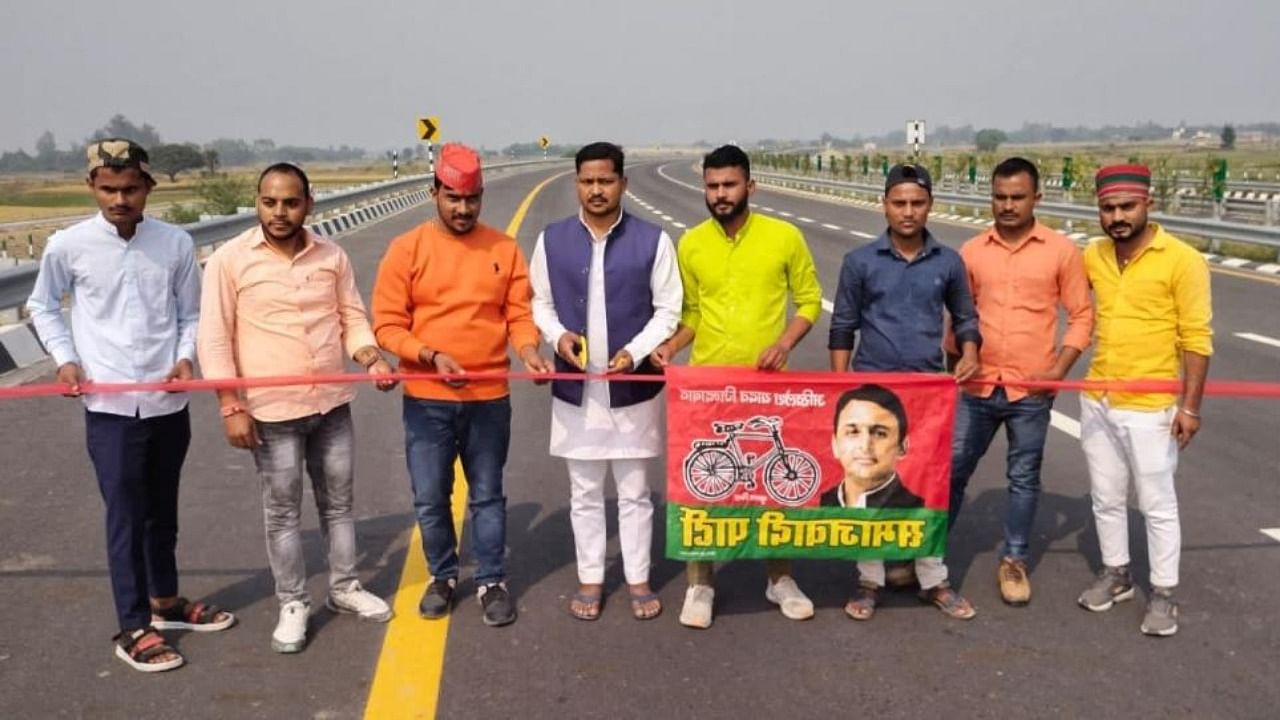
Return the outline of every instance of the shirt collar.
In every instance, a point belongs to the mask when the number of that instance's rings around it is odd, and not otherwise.
[[[1019,243],[1014,249],[1020,248],[1024,246],[1029,242],[1033,241],[1044,243],[1050,230],[1040,222],[1036,221],[1024,241]],[[994,225],[987,229],[985,238],[987,243],[996,243],[1004,247],[1009,247],[999,235]]]
[[[624,208],[620,204],[618,217],[605,233],[602,239],[607,239],[612,237],[613,233],[623,222],[624,218],[627,214]],[[585,219],[583,210],[579,208],[578,218],[580,222],[594,240],[595,238],[594,232]]]
[[[121,237],[118,230],[115,225],[106,220],[103,213],[100,210],[93,218],[93,222],[98,225],[101,229],[122,240],[126,239]],[[136,238],[143,228],[147,218],[145,213],[138,223],[135,229],[134,238]]]
[[[1165,249],[1168,243],[1169,235],[1160,224],[1153,222],[1148,223],[1154,230],[1154,235],[1151,242],[1147,248],[1151,249],[1161,250]]]
[[[873,496],[886,490],[898,477],[895,471],[890,478],[875,488],[860,495],[864,500]],[[837,484],[837,495],[840,506],[847,507],[844,490],[843,478],[838,486]]]
[[[1131,258],[1130,265],[1140,256],[1149,251],[1162,251],[1167,247],[1170,236],[1160,224],[1153,222],[1148,222],[1148,226],[1154,229],[1154,234],[1150,243],[1140,251],[1138,256]],[[1114,260],[1114,253],[1115,243],[1112,238],[1104,234],[1101,237],[1100,241]]]
[[[876,252],[890,255],[897,258],[902,257],[893,246],[889,234],[889,230],[887,229],[873,242]],[[918,260],[932,254],[938,250],[938,243],[930,231],[926,227],[923,231],[924,237],[924,241],[920,252],[913,261]]]
[[[261,247],[269,250],[273,250],[267,244],[267,239],[260,224],[250,231],[249,246],[254,249]],[[295,259],[313,248],[319,239],[319,237],[312,234],[309,229],[304,226],[302,229],[306,241],[302,249],[295,255]]]
[[[735,236],[729,236],[720,222],[713,217],[711,221],[715,228],[718,234],[728,242],[735,242],[739,241],[749,234],[751,228],[756,214],[749,209],[746,212],[746,220]]]

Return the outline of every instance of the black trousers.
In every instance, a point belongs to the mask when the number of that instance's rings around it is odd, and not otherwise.
[[[191,438],[189,413],[186,408],[176,413],[146,419],[86,411],[87,446],[106,508],[106,543],[114,602],[121,631],[150,626],[151,616],[149,597],[168,597],[177,595],[178,583],[175,553],[178,525],[178,494],[180,473]]]

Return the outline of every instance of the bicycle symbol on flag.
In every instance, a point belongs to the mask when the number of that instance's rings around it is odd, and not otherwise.
[[[796,448],[789,448],[784,445],[781,432],[784,421],[779,417],[755,416],[741,422],[714,422],[711,429],[723,438],[695,440],[683,466],[685,487],[696,497],[707,502],[715,502],[730,496],[739,483],[749,491],[757,489],[756,470],[762,466],[764,490],[773,501],[785,506],[801,506],[815,494],[819,486],[818,464],[809,452]],[[760,455],[743,451],[740,440],[760,440],[772,442],[772,449]]]

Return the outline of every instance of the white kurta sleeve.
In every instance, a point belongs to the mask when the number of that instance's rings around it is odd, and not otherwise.
[[[544,243],[545,235],[540,232],[530,262],[530,280],[533,291],[532,309],[534,320],[544,339],[554,350],[560,337],[567,331],[559,320],[554,304]]]
[[[624,348],[631,356],[638,366],[649,354],[674,333],[679,322],[683,299],[683,289],[673,244],[665,231],[660,234],[650,280],[654,311],[653,315],[641,331]]]

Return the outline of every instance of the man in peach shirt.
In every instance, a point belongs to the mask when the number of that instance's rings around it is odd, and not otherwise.
[[[381,263],[373,295],[374,330],[380,345],[400,357],[403,372],[440,372],[446,378],[406,382],[403,409],[407,463],[422,540],[432,577],[418,608],[422,618],[441,618],[450,611],[459,573],[458,545],[451,510],[455,463],[460,458],[467,481],[473,551],[477,564],[475,583],[486,626],[503,626],[515,621],[517,615],[505,582],[506,502],[502,482],[510,438],[511,407],[505,379],[469,380],[467,373],[508,371],[507,343],[513,345],[528,372],[550,373],[551,365],[537,354],[538,332],[532,317],[530,281],[526,262],[514,239],[478,221],[483,190],[479,155],[461,144],[443,145],[431,191],[439,216],[392,240]]]
[[[961,249],[977,309],[983,341],[977,382],[1002,383],[1023,380],[1059,380],[1065,377],[1088,343],[1093,327],[1093,309],[1081,253],[1069,239],[1037,222],[1033,212],[1040,198],[1038,169],[1024,158],[1015,157],[1003,161],[993,170],[991,198],[995,225],[966,242]],[[1040,470],[1054,396],[1052,392],[1022,388],[1015,385],[970,384],[961,394],[954,428],[951,482],[950,522],[953,527],[962,504],[967,483],[1000,426],[1006,426],[1008,495],[1004,521],[1004,540],[997,577],[1002,599],[1010,605],[1026,605],[1031,595],[1027,566],[1029,539],[1040,492]],[[1059,306],[1067,311],[1067,327],[1060,344],[1056,342]]]
[[[204,376],[209,379],[342,373],[348,356],[378,376],[392,371],[377,348],[347,255],[339,246],[307,231],[303,224],[313,205],[307,176],[299,167],[283,163],[270,166],[259,177],[256,205],[260,225],[223,244],[207,261],[201,304],[204,315],[198,332],[198,353]],[[355,394],[349,385],[300,385],[218,391],[225,432],[231,446],[251,450],[262,482],[269,559],[281,608],[271,647],[279,653],[297,653],[304,648],[310,607],[300,529],[304,462],[311,477],[322,533],[328,541],[329,609],[358,615],[363,619],[385,623],[393,614],[385,602],[362,588],[355,573],[357,555],[353,511],[353,428],[349,405]],[[394,388],[393,380],[377,380],[380,391]]]

